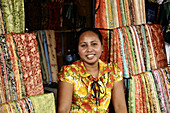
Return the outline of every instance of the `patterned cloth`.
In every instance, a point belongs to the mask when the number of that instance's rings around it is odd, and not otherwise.
[[[152,35],[151,39],[153,46],[155,55],[155,59],[157,63],[157,68],[167,67],[168,66],[167,61],[167,59],[165,47],[163,33],[162,28],[160,24],[148,24],[148,26],[151,32],[151,37]]]
[[[134,25],[146,24],[145,7],[145,0],[101,0],[97,0],[95,5],[97,10],[98,5],[99,7],[100,7],[95,15],[95,26],[100,26],[100,28],[112,28],[110,29],[121,27],[123,26]],[[99,1],[100,1],[100,5],[99,6]]]
[[[0,34],[5,34],[6,33],[5,29],[4,20],[2,9],[2,6],[0,4]]]
[[[22,66],[24,78],[24,80],[26,91],[27,96],[37,95],[39,94],[43,94],[44,92],[43,88],[41,72],[40,63],[38,48],[38,47],[35,34],[33,33],[12,33],[13,38],[15,41],[18,51]]]
[[[26,97],[25,84],[24,85],[23,73],[19,68],[19,64],[20,60],[17,56],[17,54],[15,50],[15,45],[12,37],[11,34],[6,34],[5,36],[6,44],[7,42],[8,51],[11,63],[13,74],[14,72],[14,78],[16,86],[17,98],[19,99],[23,99],[21,98]]]
[[[41,70],[43,82],[45,84],[49,83],[49,79],[48,70],[47,63],[44,51],[43,40],[43,38],[42,31],[39,31],[35,32],[38,45],[39,49],[40,60]]]
[[[110,101],[111,97],[111,91],[114,84],[114,82],[122,80],[122,72],[118,69],[116,64],[109,63],[108,65],[103,62],[100,60],[99,59],[100,72],[98,77],[96,78],[95,78],[87,72],[83,63],[80,59],[79,61],[74,62],[72,65],[64,66],[62,68],[58,77],[60,79],[59,80],[67,82],[73,84],[74,88],[73,95],[73,99],[71,107],[71,112],[108,112],[109,110],[108,106],[109,106]],[[94,85],[96,85],[96,91],[94,91]],[[100,85],[100,87],[97,87],[97,85]]]
[[[17,33],[21,33],[25,32],[25,17],[24,4],[24,0],[14,0],[16,1],[12,0],[7,1],[5,0],[1,0],[2,10],[5,23],[6,31],[6,33],[16,32]]]
[[[99,7],[100,7],[97,11],[95,15],[95,25],[93,25],[97,28],[107,28],[106,16],[105,5],[105,0],[96,0],[96,10],[98,6]],[[108,32],[107,30],[105,31],[106,30],[101,30],[101,32],[103,39],[103,52],[101,58],[101,60],[107,63],[108,61],[108,54],[109,56],[108,47],[108,38],[109,40],[108,36]]]
[[[31,100],[28,98],[22,98],[24,99],[16,100],[11,102],[5,103],[0,105],[0,112],[3,113],[34,113],[33,106]]]
[[[51,84],[52,82],[51,70],[49,57],[48,52],[48,48],[46,34],[44,30],[42,31],[43,39],[43,44],[45,56],[47,64],[48,74],[50,76],[46,77],[50,79],[49,80],[48,84]]]
[[[128,103],[128,112],[131,113],[136,113],[135,99],[134,96],[135,98],[135,84],[134,77],[133,75],[129,82],[130,86],[129,84],[129,90]]]
[[[47,42],[48,50],[49,59],[51,72],[52,80],[52,82],[57,82],[58,67],[56,66],[58,66],[57,63],[56,47],[55,32],[54,30],[53,30],[45,30]]]
[[[3,67],[2,69],[3,65],[2,66],[3,62],[2,64],[3,53],[1,47],[0,48],[0,64],[1,62],[0,71],[0,95],[1,99],[0,97],[0,103],[5,103],[6,101],[6,88],[9,88],[4,85],[7,85],[3,82],[5,82],[4,79],[5,77],[4,76]]]
[[[55,103],[54,94],[52,93],[46,93],[48,94],[44,94],[27,97],[31,100],[32,105],[34,109],[34,113],[56,113]]]
[[[5,78],[5,88],[6,86],[5,91],[6,89],[7,102],[12,101],[17,99],[16,86],[16,84],[14,78],[14,74],[12,70],[10,59],[8,51],[8,49],[5,39],[4,35],[0,37],[0,43],[1,49],[3,53],[2,55],[1,53],[1,56],[3,64],[3,69],[2,67],[5,76],[4,80]]]
[[[53,93],[46,93],[48,94],[43,94],[34,96],[30,96],[22,99],[11,101],[13,102],[3,103],[5,104],[0,104],[0,113],[56,113],[55,104],[54,96]]]
[[[165,67],[167,68],[161,68],[144,72],[133,76],[132,75],[132,79],[130,79],[129,95],[128,102],[129,112],[133,113],[137,112],[136,113],[143,111],[143,113],[155,112],[156,113],[169,113],[170,103],[169,105],[170,100],[169,93],[169,86],[168,77],[170,70],[169,72],[169,67]],[[134,101],[135,98],[135,103]],[[133,94],[135,93],[135,95]],[[134,91],[135,89],[135,92]]]

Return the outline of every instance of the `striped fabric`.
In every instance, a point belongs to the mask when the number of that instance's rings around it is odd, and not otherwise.
[[[145,0],[101,0],[97,0],[96,3],[96,8],[99,4],[99,1],[100,1],[100,7],[96,14],[95,15],[95,27],[100,28],[107,28],[111,29],[120,27],[124,26],[135,25],[146,24],[145,4]]]

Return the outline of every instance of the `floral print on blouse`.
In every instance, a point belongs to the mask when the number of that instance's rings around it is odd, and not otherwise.
[[[107,64],[99,60],[100,73],[99,73],[98,77],[94,78],[91,74],[88,73],[82,61],[83,60],[79,60],[70,65],[66,65],[62,67],[60,72],[58,76],[59,80],[67,82],[73,84],[74,88],[73,91],[73,95],[71,109],[70,113],[91,113],[102,112],[104,113],[109,112],[109,106],[111,98],[111,91],[113,87],[114,83],[114,82],[122,80],[123,78],[121,70],[117,68],[117,65],[113,63],[109,63]]]

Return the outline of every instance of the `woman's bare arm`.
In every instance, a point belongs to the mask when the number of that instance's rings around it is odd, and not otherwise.
[[[58,92],[58,113],[69,113],[70,111],[70,109],[72,101],[73,87],[73,85],[69,83],[65,82],[59,81]]]
[[[127,110],[125,98],[124,89],[123,80],[115,82],[112,90],[112,101],[115,112],[116,113],[127,113]]]

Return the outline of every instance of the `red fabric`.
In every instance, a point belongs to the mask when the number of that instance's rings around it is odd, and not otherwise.
[[[141,85],[139,79],[139,77],[137,77],[141,75],[135,75],[134,77],[135,85],[135,101],[136,113],[143,113],[143,105],[142,98]]]
[[[107,28],[106,14],[105,1],[106,0],[96,0],[96,10],[100,3],[100,7],[97,11],[95,15],[95,28]],[[108,61],[109,52],[108,49],[108,36],[107,31],[101,30],[101,32],[103,39],[103,52],[101,58],[102,61],[107,63]]]
[[[26,91],[27,96],[31,96],[35,95],[42,94],[44,93],[42,81],[41,71],[40,64],[39,54],[37,42],[36,37],[34,33],[12,33],[12,35],[15,41],[18,51],[22,66],[24,78],[24,80]]]
[[[131,76],[135,75],[135,71],[133,61],[131,50],[130,43],[127,35],[126,28],[125,27],[121,28],[123,29],[126,43],[127,47],[127,54],[129,57],[129,62],[130,60],[129,64],[130,62],[129,66],[130,65],[129,69],[130,67],[129,72],[130,70],[130,75],[133,75]]]
[[[157,68],[161,68],[166,67],[168,66],[167,59],[167,57],[165,49],[164,39],[163,35],[162,26],[159,24],[148,24],[148,26],[151,30],[152,35],[151,38],[154,50],[155,55],[156,59],[155,57],[157,64]]]
[[[146,101],[146,97],[144,88],[143,83],[141,77],[141,75],[138,76],[141,86],[141,91],[143,104],[143,113],[147,113],[147,108]]]
[[[119,64],[117,65],[120,70],[121,68],[122,72],[123,73],[124,73],[123,68],[122,54],[120,46],[121,46],[119,36],[118,29],[113,29],[114,33],[114,37],[116,37],[116,46],[114,46],[114,47],[116,51],[116,57],[114,59],[115,63]]]
[[[121,16],[120,5],[119,0],[116,0],[117,4],[118,17],[119,22],[119,26],[122,26],[122,20]]]
[[[102,55],[100,59],[104,62],[107,63],[109,58],[108,44],[108,40],[107,31],[102,31],[104,30],[100,31],[102,35],[103,47],[103,51]]]

